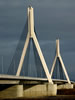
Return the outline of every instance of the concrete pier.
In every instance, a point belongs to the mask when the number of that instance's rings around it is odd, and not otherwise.
[[[24,85],[23,96],[23,97],[30,98],[34,98],[48,96],[53,96],[57,95],[57,85],[56,84],[52,84],[46,83],[46,84],[32,85]]]
[[[8,86],[10,87],[4,89],[0,91],[0,98],[4,98],[2,99],[7,98],[12,98],[23,97],[23,85],[16,85],[12,86]]]
[[[73,89],[73,84],[71,84],[65,83],[67,84],[58,85],[57,88],[58,89]]]
[[[9,98],[16,98],[20,97],[29,98],[35,98],[47,96],[53,96],[57,95],[57,85],[55,84],[46,83],[44,84],[32,84],[18,85],[9,86],[8,88],[4,88],[3,90],[0,90],[0,98],[4,99]]]

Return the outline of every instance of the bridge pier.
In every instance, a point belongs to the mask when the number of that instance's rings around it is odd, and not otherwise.
[[[2,99],[6,98],[4,99],[8,98],[6,99],[11,98],[23,97],[23,85],[15,85],[11,86],[9,85],[5,85],[4,87],[4,84],[1,91],[0,89],[0,98],[4,98]],[[6,87],[5,88],[5,86],[6,86]]]
[[[15,98],[23,97],[26,98],[37,98],[47,96],[53,96],[57,95],[57,85],[48,83],[43,83],[45,84],[30,84],[16,85],[10,85],[12,86],[8,85],[5,85],[5,88],[3,84],[2,91],[0,88],[0,98],[3,99],[5,99],[12,98],[10,99]]]
[[[57,89],[73,89],[73,84],[71,84],[65,83],[67,84],[62,84],[57,86]]]
[[[57,93],[57,85],[55,84],[45,83],[45,84],[31,85],[32,84],[28,85],[24,85],[23,88],[23,97],[30,98],[35,98],[47,96],[55,96]]]

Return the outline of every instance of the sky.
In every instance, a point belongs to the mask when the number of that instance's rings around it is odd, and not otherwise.
[[[52,65],[55,54],[56,44],[56,39],[59,38],[60,40],[60,49],[61,55],[63,59],[65,65],[68,73],[70,77],[71,80],[75,80],[75,44],[74,46],[75,40],[75,0],[0,0],[0,70],[2,70],[2,65],[3,67],[3,72],[7,72],[7,70],[9,66],[15,51],[24,27],[25,23],[26,23],[27,15],[27,9],[30,4],[34,9],[35,25],[35,26],[38,38],[38,40],[47,64],[50,71]],[[2,60],[3,58],[3,62]]]

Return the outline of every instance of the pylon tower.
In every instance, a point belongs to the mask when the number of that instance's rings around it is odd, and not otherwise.
[[[24,46],[20,60],[19,65],[17,71],[16,76],[19,76],[23,65],[24,60],[26,53],[29,42],[30,38],[31,40],[32,38],[34,43],[38,54],[41,62],[46,75],[48,79],[49,83],[53,84],[50,73],[49,72],[48,68],[43,55],[39,44],[35,33],[34,30],[34,16],[33,9],[30,5],[28,8],[28,32]]]
[[[50,75],[51,73],[51,77],[52,77],[55,66],[57,58],[60,58],[57,60],[59,60],[61,65],[66,78],[69,84],[71,84],[69,77],[64,64],[61,56],[60,51],[59,40],[60,39],[56,40],[56,55],[54,59],[51,71]]]

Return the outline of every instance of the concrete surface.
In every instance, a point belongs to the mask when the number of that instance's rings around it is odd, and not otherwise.
[[[59,85],[58,84],[57,89],[73,89],[73,84],[67,84],[69,83],[65,84]]]
[[[0,98],[12,98],[23,97],[23,85],[15,85],[13,86],[9,86],[9,87],[4,89],[0,91]]]
[[[55,84],[46,83],[46,84],[32,85],[24,85],[24,88],[23,97],[30,98],[34,98],[46,96],[53,96],[57,95],[57,85]]]

